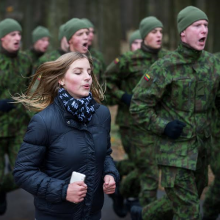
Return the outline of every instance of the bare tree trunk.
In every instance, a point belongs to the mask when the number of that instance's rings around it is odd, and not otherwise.
[[[44,11],[44,21],[42,22],[49,30],[52,36],[51,41],[51,46],[52,44],[54,48],[59,48],[60,44],[59,43],[58,37],[59,27],[63,24],[68,20],[69,3],[68,1],[58,0],[46,0],[48,1],[44,1],[43,5],[45,10]]]
[[[8,0],[0,0],[0,20],[3,20],[5,17],[6,5],[6,1]]]
[[[27,1],[26,0],[22,0],[20,4],[21,10],[23,10],[23,20],[22,24],[23,28],[22,35],[22,49],[25,50],[30,47],[31,43],[32,45],[31,33],[34,28],[34,16],[32,16],[36,13],[34,13],[35,3],[36,2],[35,0],[31,0]]]
[[[120,5],[118,0],[110,0],[112,1],[106,0],[100,0],[99,3],[99,13],[98,13],[100,25],[99,24],[100,30],[100,39],[99,43],[102,50],[107,64],[111,62],[114,58],[120,54],[120,49],[121,29],[120,9]]]

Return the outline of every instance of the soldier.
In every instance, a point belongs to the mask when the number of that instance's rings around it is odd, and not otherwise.
[[[62,24],[59,29],[59,33],[58,38],[60,42],[60,48],[56,50],[54,50],[48,53],[46,53],[42,56],[40,57],[38,61],[36,61],[35,65],[35,69],[39,67],[42,64],[48,61],[53,61],[60,57],[62,55],[68,52],[69,50],[69,45],[67,41],[65,36],[64,29],[65,24]],[[33,91],[37,88],[41,76],[39,76],[35,83],[35,85],[33,87]]]
[[[163,219],[157,214],[162,212],[164,204],[173,211],[173,219],[200,219],[199,204],[199,199],[202,192],[208,181],[208,158],[210,149],[211,125],[213,114],[212,108],[215,104],[215,99],[218,105],[220,97],[219,83],[220,79],[220,67],[218,59],[212,54],[208,53],[204,49],[208,33],[208,19],[205,13],[196,7],[188,6],[179,12],[177,19],[178,28],[178,32],[181,38],[181,42],[176,50],[153,64],[140,81],[134,90],[134,94],[131,103],[130,111],[137,122],[156,135],[154,148],[157,149],[157,161],[160,166],[162,171],[161,184],[165,189],[167,196],[150,204],[143,208],[143,213],[140,207],[133,206],[131,210],[132,219]]]
[[[13,19],[8,18],[0,21],[0,37],[1,41],[0,54],[0,115],[0,183],[0,215],[4,214],[7,208],[6,197],[6,193],[17,188],[14,182],[13,176],[11,171],[7,174],[4,173],[5,167],[5,154],[9,155],[8,156],[11,169],[13,168],[17,154],[23,139],[29,121],[29,117],[22,105],[12,104],[12,101],[10,97],[16,93],[24,92],[26,88],[27,78],[31,73],[31,62],[26,54],[20,51],[21,33],[22,29],[19,23]]]
[[[99,60],[102,66],[103,71],[104,70],[106,69],[106,65],[103,54],[92,46],[94,40],[95,32],[94,26],[91,21],[86,18],[81,19],[88,24],[89,30],[89,34],[88,38],[89,36],[88,45],[90,47],[88,47],[90,54],[91,52],[92,57],[94,57],[98,60]]]
[[[118,106],[118,110],[115,123],[119,125],[119,130],[123,147],[129,159],[117,162],[117,167],[121,176],[127,175],[125,179],[121,182],[120,189],[121,194],[125,197],[137,197],[140,192],[139,198],[142,205],[145,205],[155,200],[158,186],[158,169],[154,159],[154,151],[152,146],[153,142],[153,135],[147,133],[143,127],[137,126],[129,112],[129,108],[133,89],[141,78],[143,74],[143,70],[148,68],[159,58],[163,57],[167,52],[161,48],[162,44],[162,36],[163,24],[155,17],[151,16],[143,19],[140,23],[139,29],[143,40],[141,47],[142,48],[135,51],[130,51],[123,54],[112,62],[107,68],[105,73],[107,98],[106,102],[111,103],[113,98]],[[117,190],[114,196],[117,196],[119,201],[114,198],[115,202],[119,203],[118,207],[123,207],[123,201]],[[115,211],[119,216],[123,216],[122,208],[118,208],[114,204]],[[128,201],[129,205],[136,202],[133,198],[132,201]]]
[[[129,46],[131,51],[134,51],[141,48],[141,44],[143,40],[142,41],[141,35],[139,30],[134,31],[130,36],[129,39]]]
[[[75,18],[74,18],[66,22],[64,29],[65,34],[68,44],[69,42],[70,47],[70,51],[74,51],[82,53],[88,53],[88,49],[89,45],[88,41],[89,39],[89,27],[87,23],[81,19]],[[99,60],[92,56],[93,64],[93,71],[99,82],[101,86],[103,82],[103,71],[104,71],[101,64]]]
[[[50,37],[51,37],[50,33],[48,29],[42,26],[37,26],[32,32],[32,40],[33,44],[32,48],[26,51],[28,55],[31,59],[33,67],[33,73],[34,73],[38,65],[38,61],[41,56],[46,52],[50,43]]]
[[[38,66],[44,63],[45,62],[49,61],[53,61],[60,57],[62,55],[69,51],[69,45],[65,36],[64,29],[65,24],[64,24],[60,26],[59,31],[58,37],[60,44],[60,48],[56,50],[49,52],[50,53],[46,52],[42,57],[40,57],[38,64]]]

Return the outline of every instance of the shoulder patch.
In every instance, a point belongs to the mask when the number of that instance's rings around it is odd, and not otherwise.
[[[144,76],[144,79],[148,81],[149,81],[151,77],[146,73]]]
[[[38,80],[40,81],[41,79],[41,75],[39,75],[37,79]]]
[[[119,61],[119,58],[116,58],[114,61],[115,64],[119,63],[120,59]]]

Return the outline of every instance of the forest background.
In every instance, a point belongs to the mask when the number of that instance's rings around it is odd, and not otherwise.
[[[94,24],[96,33],[95,47],[103,53],[107,64],[109,64],[115,57],[129,49],[127,40],[130,34],[133,30],[138,29],[141,19],[148,16],[156,16],[164,25],[164,33],[163,46],[169,50],[174,50],[177,46],[179,42],[176,20],[178,12],[185,7],[191,5],[198,7],[208,15],[209,21],[209,34],[206,46],[206,51],[213,52],[220,52],[220,27],[219,29],[220,15],[219,11],[220,5],[220,0],[0,0],[0,20],[10,17],[16,19],[23,26],[23,32],[22,49],[28,49],[31,45],[31,33],[34,28],[39,25],[43,25],[49,29],[53,37],[51,41],[50,50],[59,47],[58,34],[59,26],[63,24],[70,19],[74,17],[81,18],[88,18]]]

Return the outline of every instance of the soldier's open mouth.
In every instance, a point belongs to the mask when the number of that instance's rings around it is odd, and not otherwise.
[[[88,43],[84,43],[83,46],[83,47],[87,47],[88,45]]]
[[[204,38],[206,37],[202,38],[198,41],[200,42],[204,42],[206,38]]]

